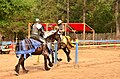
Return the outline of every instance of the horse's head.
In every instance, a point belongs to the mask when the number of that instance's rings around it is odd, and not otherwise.
[[[54,35],[54,39],[59,42],[61,41],[60,34],[58,34],[59,30],[59,29],[52,35]]]
[[[61,41],[60,35],[58,34],[59,30],[60,29],[56,30],[52,30],[47,33],[51,35],[49,35],[45,38],[47,41],[51,41],[49,40],[54,41],[55,40],[59,42]]]

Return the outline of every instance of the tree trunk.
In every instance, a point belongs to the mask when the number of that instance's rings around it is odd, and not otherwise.
[[[115,11],[116,24],[116,39],[118,39],[120,30],[119,29],[118,16],[118,12],[119,14],[118,9],[118,0],[116,0]]]
[[[69,23],[69,0],[67,0],[67,23]]]

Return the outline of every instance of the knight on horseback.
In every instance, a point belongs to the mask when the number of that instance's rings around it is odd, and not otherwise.
[[[62,20],[58,20],[58,23],[57,24],[59,28],[59,33],[62,40],[62,35],[65,33],[64,26],[62,23]]]
[[[59,33],[57,34],[60,34],[61,41],[65,43],[65,44],[69,43],[67,44],[69,44],[70,47],[74,47],[70,42],[70,37],[69,39],[66,35],[65,37],[65,30],[64,26],[62,22],[62,20],[58,20],[57,26],[58,24]],[[66,41],[67,39],[69,41]],[[66,43],[64,42],[67,42],[67,43]],[[68,26],[68,28],[69,28],[69,27]],[[73,31],[73,30],[72,29],[72,31]]]
[[[38,19],[37,17],[35,21],[37,22],[34,23],[32,27],[32,31],[31,38],[32,38],[39,41],[43,43],[43,53],[45,53],[46,47],[46,42],[43,36],[44,36],[44,31],[45,33],[44,28],[40,23],[39,17]]]

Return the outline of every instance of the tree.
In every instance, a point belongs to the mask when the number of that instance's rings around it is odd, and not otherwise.
[[[119,16],[118,12],[119,14],[118,7],[119,5],[118,4],[119,0],[116,0],[115,3],[115,13],[116,25],[116,37],[118,37],[120,33],[120,29],[118,19],[118,14]]]
[[[35,0],[28,0],[30,1],[24,0],[0,0],[0,18],[1,16],[0,21],[0,27],[2,30],[2,31],[5,35],[9,35],[10,33],[10,36],[13,36],[14,32],[20,32],[18,31],[22,30],[23,27],[27,26],[27,23],[33,15],[32,13],[31,15],[31,13],[33,6]]]
[[[56,20],[61,19],[64,21],[62,22],[67,22],[67,11],[69,14],[69,22],[77,22],[81,23],[83,22],[83,0],[5,0],[0,0],[0,32],[4,33],[4,34],[13,36],[13,34],[17,32],[18,33],[22,32],[25,34],[27,34],[27,26],[29,22],[34,22],[34,21],[36,17],[40,18],[41,22],[45,23],[56,22],[58,21]],[[85,0],[84,1],[86,1],[86,10],[84,11],[85,19],[85,23],[86,23],[90,26],[95,29],[96,32],[101,33],[107,32],[111,32],[111,28],[113,33],[114,32],[118,29],[117,28],[115,25],[115,17],[113,9],[115,9],[113,6],[114,2],[112,2],[117,0]],[[66,10],[68,9],[67,6],[68,2],[66,1],[69,1],[69,12]],[[117,18],[118,16],[118,21],[120,16],[118,12]],[[21,30],[25,29],[24,30],[24,31]],[[119,2],[117,3],[119,4]],[[24,35],[23,37],[25,37]]]
[[[112,30],[110,30],[112,27],[114,32],[114,27],[113,23],[114,17],[112,9],[112,5],[113,1],[112,0],[108,0],[106,3],[106,0],[99,1],[95,0],[92,1],[88,1],[87,4],[86,9],[87,7],[86,12],[86,20],[87,18],[86,22],[87,24],[91,26],[91,27],[95,29],[96,32],[102,32],[100,33],[109,32]]]

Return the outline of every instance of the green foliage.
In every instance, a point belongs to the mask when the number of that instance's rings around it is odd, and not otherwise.
[[[0,0],[0,18],[1,16],[0,21],[0,29],[1,29],[0,31],[6,34],[7,35],[11,33],[11,34],[15,32],[19,32],[23,27],[27,28],[27,23],[30,21],[34,14],[32,13],[31,12],[32,9],[35,3],[33,2],[36,0]]]
[[[1,32],[7,35],[16,33],[20,34],[24,34],[26,35],[21,35],[19,39],[24,37],[27,36],[27,26],[29,22],[33,22],[34,21],[36,17],[40,18],[41,22],[47,23],[52,22],[57,22],[58,19],[62,19],[64,21],[62,22],[67,22],[67,2],[68,0],[0,0],[0,32]],[[114,33],[115,31],[115,25],[114,8],[114,0],[86,0],[86,23],[90,26],[95,29],[96,32],[111,32],[111,28]],[[69,0],[69,8],[70,12],[69,18],[70,22],[83,22],[82,20],[83,12],[83,0]],[[120,18],[120,15],[119,16]]]
[[[101,1],[93,0],[94,2],[95,3],[91,3],[89,0],[88,4],[90,5],[87,5],[87,13],[86,11],[87,24],[88,24],[93,28],[94,28],[96,32],[104,32],[102,33],[107,32],[111,32],[110,28],[111,29],[112,28],[113,30],[114,32],[115,30],[116,29],[112,27],[116,27],[115,26],[114,24],[113,26],[114,20],[114,14],[112,10],[112,5],[113,1],[112,0],[108,0],[108,2],[104,1],[106,0]]]
[[[80,0],[71,0],[70,5],[70,22],[82,22],[82,18],[83,12],[82,11],[83,5],[82,0],[78,1]]]

